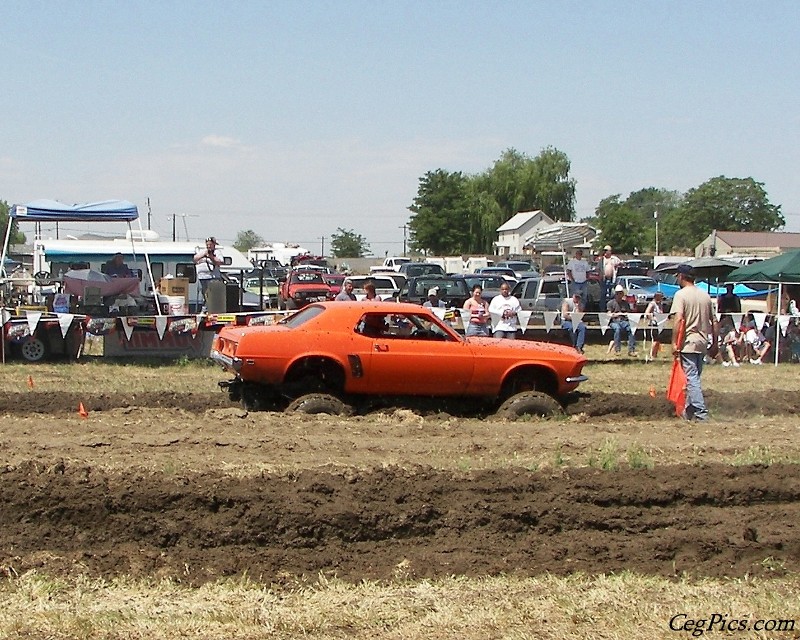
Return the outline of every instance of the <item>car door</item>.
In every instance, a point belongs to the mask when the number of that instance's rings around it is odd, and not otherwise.
[[[390,314],[384,318],[384,325],[379,335],[364,335],[369,341],[369,350],[360,350],[364,377],[358,384],[362,391],[371,395],[401,395],[454,396],[463,395],[471,382],[474,369],[474,355],[467,342],[443,328],[438,323],[434,324],[435,333],[426,332],[420,328],[427,324],[428,315],[422,316]]]
[[[538,289],[540,280],[537,278],[532,278],[519,281],[514,288],[512,294],[518,299],[523,310],[533,310],[536,302]]]

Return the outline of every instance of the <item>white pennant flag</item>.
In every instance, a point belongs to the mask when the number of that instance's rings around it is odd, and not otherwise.
[[[2,320],[2,324],[5,325],[11,318],[11,312],[5,309],[2,309],[1,316]]]
[[[194,339],[196,338],[198,333],[199,333],[199,329],[202,325],[202,321],[203,315],[199,314],[195,316],[196,320],[196,328],[195,330],[191,332],[193,340]]]
[[[26,319],[30,330],[30,334],[33,335],[41,317],[43,312],[37,311],[26,311]]]
[[[471,314],[470,310],[464,309],[462,307],[459,311],[463,327],[466,329],[470,321],[470,314]]]
[[[734,324],[734,328],[738,331],[741,326],[743,317],[743,314],[739,313],[734,313],[736,314],[731,314]]]
[[[130,318],[126,317],[121,318],[124,331],[127,340],[130,341],[135,325],[130,324]]]
[[[791,320],[790,316],[779,316],[779,325],[781,330],[781,334],[785,337],[787,333],[788,326]]]
[[[763,327],[767,314],[762,312],[753,312],[753,317],[756,323],[756,326],[760,332]]]
[[[610,318],[610,314],[606,313],[599,313],[598,316],[599,321],[601,330],[601,334],[604,335],[609,328]]]
[[[716,312],[715,315],[717,321],[719,322],[722,314],[720,312]]]
[[[517,314],[521,329],[523,335],[526,330],[530,321],[530,319],[534,312],[528,311],[521,311]]]
[[[628,315],[630,327],[634,331],[637,329],[643,314],[641,313],[629,313]]]
[[[160,340],[163,340],[167,325],[167,320],[168,320],[166,316],[160,315],[155,318],[155,321],[158,335]]]
[[[571,312],[572,322],[572,330],[574,333],[577,329],[577,325],[581,322],[585,312]]]
[[[544,315],[544,321],[547,333],[549,333],[553,326],[556,318],[559,314],[559,312],[551,311],[545,311],[543,315]]]
[[[492,331],[494,332],[496,329],[497,324],[502,320],[502,314],[494,312],[491,312],[490,314]]]
[[[666,322],[670,315],[666,313],[654,313],[654,318],[657,324],[658,332],[659,333],[662,331]]]
[[[445,308],[433,307],[435,308],[431,308],[431,310],[435,316],[441,320],[444,320],[446,309]]]
[[[63,339],[67,337],[66,336],[72,323],[73,317],[74,319],[74,314],[58,314],[58,319]]]

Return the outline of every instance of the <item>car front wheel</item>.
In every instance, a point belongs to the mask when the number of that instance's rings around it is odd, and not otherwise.
[[[505,400],[495,414],[499,419],[516,420],[527,416],[540,417],[555,417],[564,413],[562,406],[555,398],[544,393],[535,391],[525,391],[516,394]]]
[[[352,408],[334,396],[322,393],[312,393],[298,397],[289,404],[286,409],[286,413],[324,414],[342,416],[347,416],[352,414]]]

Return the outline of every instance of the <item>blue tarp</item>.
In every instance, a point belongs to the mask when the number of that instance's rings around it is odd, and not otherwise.
[[[20,205],[14,205],[10,210],[11,217],[19,221],[69,221],[73,222],[116,221],[129,222],[138,219],[138,209],[133,203],[121,200],[111,200],[91,203],[68,205],[56,201],[43,199]]]
[[[741,298],[764,296],[769,292],[766,290],[755,290],[742,284],[737,284],[734,288],[734,293]],[[695,284],[698,288],[709,293],[712,297],[721,295],[726,292],[725,286],[709,286],[708,282],[701,281]],[[675,293],[681,288],[677,285],[672,285],[664,283],[659,283],[658,290],[662,291],[667,298],[674,298]]]

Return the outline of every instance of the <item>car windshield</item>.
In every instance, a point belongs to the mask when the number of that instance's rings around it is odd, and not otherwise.
[[[465,279],[470,291],[477,285],[480,285],[482,289],[495,290],[499,290],[501,285],[508,280],[504,278],[495,276],[482,276],[480,277],[469,277]]]
[[[305,284],[325,284],[325,281],[320,273],[312,271],[302,271],[293,273],[291,279],[292,283]]]
[[[630,278],[628,281],[629,287],[634,288],[645,288],[656,287],[658,283],[655,279],[648,277],[643,277],[639,278]]]
[[[253,278],[248,278],[245,282],[245,286],[249,288],[258,288],[260,285],[260,279],[257,277]],[[264,288],[271,287],[277,287],[278,283],[276,279],[264,277],[263,284]]]
[[[461,279],[443,279],[441,278],[435,279],[422,278],[417,280],[414,285],[414,293],[411,295],[423,296],[427,296],[427,291],[437,286],[441,297],[456,296],[464,296],[468,295],[466,282]]]

